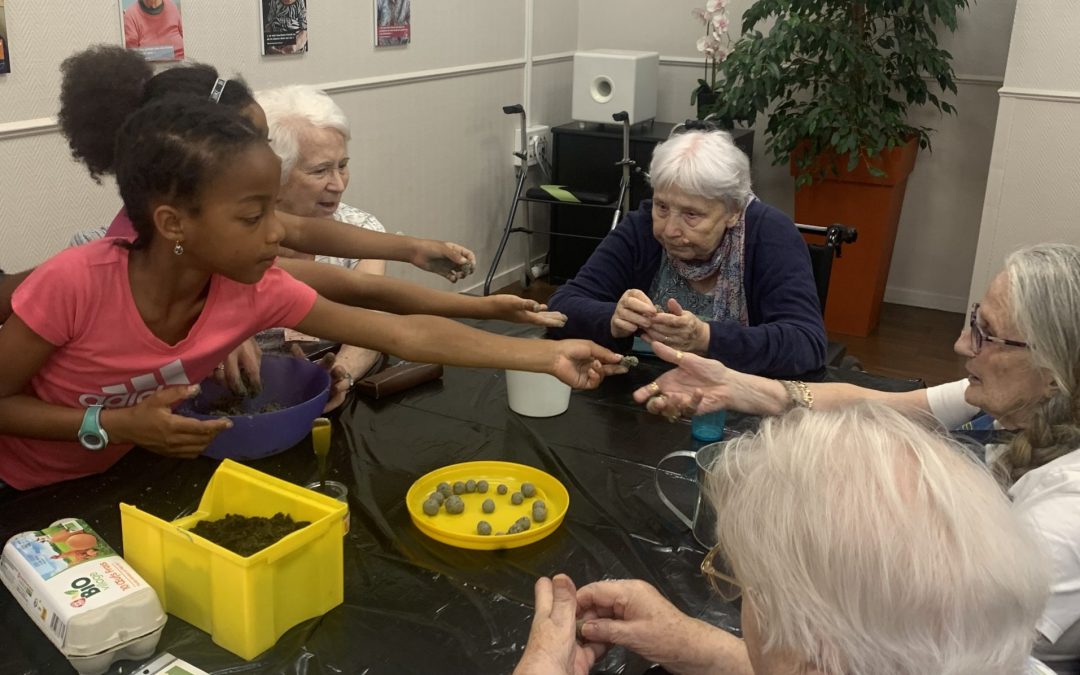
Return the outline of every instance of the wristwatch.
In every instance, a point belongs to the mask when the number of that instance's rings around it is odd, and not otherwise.
[[[78,433],[79,441],[87,450],[94,451],[99,451],[107,445],[109,440],[106,432],[101,426],[100,421],[101,405],[89,405],[85,411],[81,426]]]

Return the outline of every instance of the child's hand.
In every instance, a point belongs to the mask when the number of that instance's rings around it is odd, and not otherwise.
[[[491,295],[483,300],[489,305],[491,312],[491,318],[546,327],[560,327],[565,325],[567,318],[564,313],[552,311],[546,311],[548,307],[533,300],[507,294]]]
[[[339,407],[344,401],[354,383],[352,375],[346,367],[336,363],[336,354],[332,352],[323,356],[317,363],[330,373],[331,381],[329,398],[322,413],[327,413]],[[299,345],[293,344],[290,350],[293,357],[303,359],[307,359]]]
[[[191,458],[197,457],[219,432],[232,427],[232,422],[226,418],[211,420],[199,420],[174,413],[172,408],[181,401],[199,394],[198,385],[167,386],[132,407],[103,410],[101,414],[102,427],[109,433],[111,442],[132,443],[158,454],[174,457]]]
[[[579,389],[591,389],[597,387],[606,375],[627,373],[628,368],[621,365],[622,356],[588,340],[561,340],[559,341],[540,341],[553,351],[554,360],[548,372],[572,387]]]
[[[453,282],[460,280],[472,273],[476,267],[476,258],[473,252],[455,243],[424,239],[419,239],[412,260],[412,264],[419,268],[442,276]]]
[[[261,392],[261,380],[260,376],[262,352],[254,338],[249,338],[226,357],[225,361],[214,370],[213,377],[216,382],[228,388],[236,395],[255,397]]]

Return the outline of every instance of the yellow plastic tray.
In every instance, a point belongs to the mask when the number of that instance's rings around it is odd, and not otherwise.
[[[559,527],[569,507],[569,495],[562,483],[546,472],[526,465],[500,461],[476,461],[451,465],[428,473],[413,483],[406,496],[406,506],[415,525],[425,534],[438,541],[456,547],[480,550],[493,550],[515,548],[533,543],[551,534]],[[434,517],[423,513],[422,504],[441,482],[467,481],[469,479],[489,481],[489,489],[486,494],[470,493],[459,495],[466,505],[463,514],[448,514],[443,507]],[[531,521],[532,503],[537,498],[546,502],[548,517],[543,523],[534,523],[528,531],[507,535],[497,535],[493,532],[505,531],[520,517],[529,516]],[[512,505],[509,497],[521,487],[522,482],[530,482],[537,488],[535,498],[526,498],[521,505]],[[480,535],[476,533],[476,524],[483,519],[492,525],[493,535]],[[495,500],[496,508],[492,514],[484,514],[480,506],[487,497]],[[499,495],[496,488],[500,483],[508,486],[507,495]]]

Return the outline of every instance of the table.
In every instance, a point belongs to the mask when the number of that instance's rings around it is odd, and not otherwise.
[[[289,630],[273,648],[249,663],[214,645],[207,634],[170,615],[158,647],[213,673],[366,673],[443,672],[510,673],[526,642],[532,617],[533,585],[536,577],[566,571],[579,585],[604,578],[640,578],[654,584],[683,611],[737,632],[738,610],[712,597],[698,570],[704,550],[661,504],[653,488],[656,461],[671,450],[692,448],[689,423],[670,424],[633,404],[629,392],[657,376],[660,365],[647,363],[629,375],[610,379],[594,392],[574,392],[568,412],[556,418],[523,418],[508,411],[502,371],[447,368],[443,379],[383,401],[351,400],[336,417],[330,458],[332,478],[348,484],[352,526],[345,542],[345,604]],[[571,493],[568,516],[556,533],[528,547],[500,552],[466,551],[430,540],[412,525],[402,499],[415,478],[449,463],[497,458],[536,466],[559,478]],[[217,462],[203,458],[193,461],[173,460],[136,449],[103,475],[0,497],[0,537],[42,527],[65,515],[84,518],[115,548],[122,544],[118,503],[123,501],[170,520],[194,509]],[[0,652],[0,673],[69,673],[74,671],[6,591],[0,592],[0,621],[6,634]],[[308,439],[285,453],[250,464],[255,468],[302,485],[315,478],[315,461]],[[616,649],[598,670],[641,673],[649,664]],[[691,480],[670,473],[671,491],[690,501],[695,493]],[[485,326],[506,333],[530,333],[530,329],[488,321]],[[110,673],[131,673],[135,663],[114,664]]]
[[[275,646],[250,663],[213,644],[209,635],[170,615],[158,647],[213,673],[352,674],[441,672],[509,673],[518,661],[531,625],[534,581],[538,576],[566,572],[580,585],[605,578],[639,578],[656,585],[680,610],[738,634],[738,609],[711,596],[698,570],[705,551],[659,500],[653,487],[657,460],[673,450],[697,448],[688,422],[670,423],[643,410],[631,400],[632,391],[656,378],[668,365],[648,358],[629,374],[607,379],[597,390],[573,393],[567,413],[542,420],[518,416],[507,408],[503,371],[446,367],[444,378],[382,401],[352,398],[334,418],[330,477],[348,484],[351,525],[345,543],[345,599],[342,605],[285,633]],[[525,548],[494,552],[460,550],[427,538],[412,525],[402,500],[414,479],[446,464],[484,459],[515,461],[543,469],[561,480],[571,495],[567,517],[555,534]],[[126,502],[169,521],[193,511],[218,462],[208,459],[174,460],[136,449],[104,474],[24,492],[0,489],[0,542],[18,532],[40,528],[61,517],[82,517],[116,549],[122,544],[118,503]],[[0,652],[0,675],[40,673],[50,675],[75,672],[5,589],[0,592],[0,624],[5,634]],[[302,485],[317,477],[309,438],[283,454],[250,463],[254,468]],[[888,390],[912,390],[918,383],[832,369],[828,379]],[[692,477],[664,470],[660,477],[676,504],[689,510],[697,494]],[[642,673],[650,664],[623,650],[614,650],[593,672]],[[492,321],[470,323],[505,335],[536,336],[536,328]],[[756,419],[730,413],[728,427],[742,432],[756,426]],[[131,673],[138,663],[115,663],[109,673]]]

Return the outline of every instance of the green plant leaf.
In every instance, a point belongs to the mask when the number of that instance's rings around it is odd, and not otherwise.
[[[951,54],[938,45],[938,29],[956,30],[959,12],[970,7],[971,0],[755,0],[742,15],[742,35],[718,70],[723,95],[717,111],[724,117],[752,124],[758,115],[765,115],[764,142],[775,163],[786,163],[797,146],[805,142],[812,151],[799,159],[797,186],[818,178],[829,170],[811,171],[813,156],[826,149],[849,154],[848,163],[879,155],[884,148],[893,148],[916,136],[921,147],[930,149],[930,129],[908,125],[909,109],[927,104],[944,113],[956,114],[955,106],[935,92],[957,94]]]

